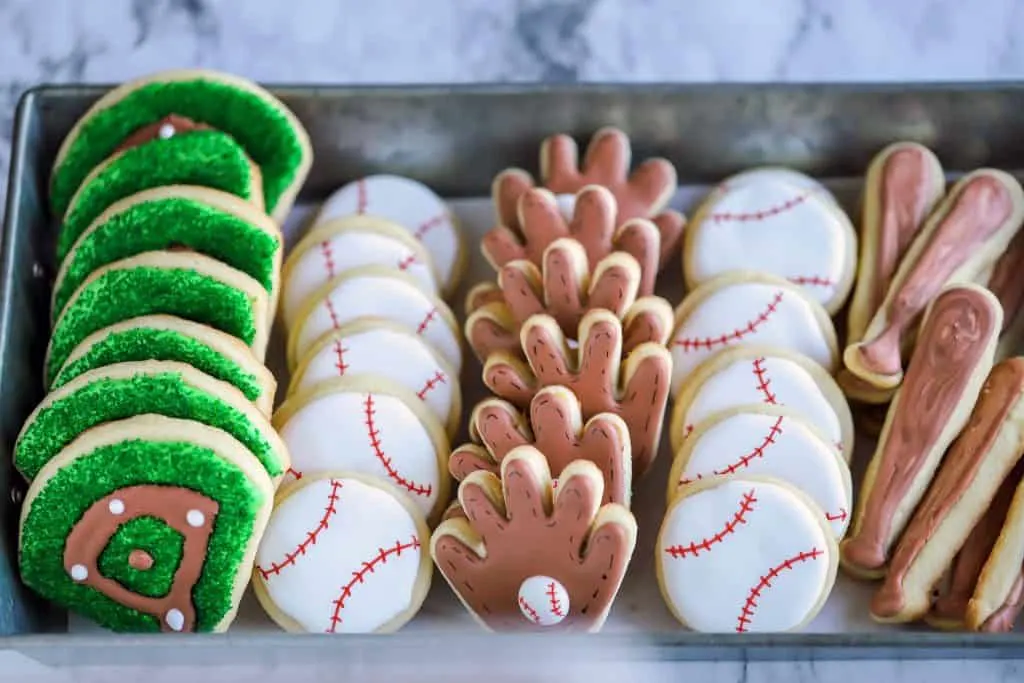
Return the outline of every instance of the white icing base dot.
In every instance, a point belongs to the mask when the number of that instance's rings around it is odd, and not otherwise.
[[[165,614],[165,621],[170,628],[175,631],[181,631],[184,627],[184,615],[180,610],[172,608]]]
[[[163,123],[158,130],[158,134],[161,139],[167,139],[172,137],[175,135],[176,131],[175,127],[169,123]]]
[[[551,626],[563,621],[569,612],[569,597],[566,589],[560,582],[553,578],[545,576],[533,576],[528,578],[521,584],[518,595],[518,603],[523,616],[533,624],[541,626]]]
[[[118,515],[123,514],[125,510],[125,506],[123,501],[119,499],[113,499],[109,502],[108,507],[111,514]]]
[[[201,527],[205,522],[205,515],[201,511],[193,509],[188,511],[186,519],[188,524],[193,527]]]
[[[70,568],[69,573],[72,579],[78,582],[85,581],[88,577],[89,573],[87,567],[81,564],[75,564]]]

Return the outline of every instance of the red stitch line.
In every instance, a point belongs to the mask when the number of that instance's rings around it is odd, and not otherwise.
[[[775,293],[772,300],[765,309],[761,312],[742,329],[736,329],[729,333],[723,334],[716,338],[707,337],[702,339],[695,339],[685,338],[676,340],[673,345],[680,346],[686,352],[703,348],[709,350],[717,346],[727,344],[733,341],[738,341],[755,332],[759,326],[766,322],[777,309],[785,293],[781,291]]]
[[[406,271],[413,264],[418,260],[415,254],[410,253],[410,254],[401,259],[398,263],[397,266],[400,271]]]
[[[432,492],[432,485],[419,485],[404,478],[392,466],[392,460],[383,451],[380,439],[380,431],[376,426],[374,420],[375,413],[373,395],[368,393],[364,405],[365,422],[369,440],[369,444],[377,459],[382,463],[389,478],[413,494],[421,496],[429,496]]]
[[[846,521],[848,514],[846,508],[840,508],[840,513],[830,513],[826,512],[825,516],[827,521],[831,522],[840,521]]]
[[[320,245],[321,253],[324,259],[325,265],[329,278],[333,279],[335,275],[335,265],[333,257],[333,250],[329,242],[325,240]]]
[[[443,223],[447,219],[447,214],[439,214],[427,220],[418,227],[414,233],[414,237],[419,240],[421,240],[432,230]]]
[[[368,204],[368,200],[366,184],[364,179],[357,180],[357,206],[356,213],[365,215]]]
[[[555,582],[549,582],[546,593],[548,597],[552,614],[557,617],[562,617],[564,616],[560,602],[556,593]]]
[[[739,616],[735,632],[740,633],[747,632],[747,627],[751,622],[757,606],[757,602],[765,588],[772,588],[772,581],[780,575],[783,571],[792,569],[794,565],[816,559],[825,552],[815,548],[808,552],[802,552],[795,556],[790,558],[770,569],[767,575],[761,576],[759,582],[751,589]]]
[[[518,599],[519,605],[528,618],[537,624],[541,624],[539,615],[535,609],[521,596]]]
[[[799,285],[811,286],[832,287],[835,283],[827,277],[813,276],[800,276],[788,277],[789,281]]]
[[[335,633],[338,625],[342,622],[341,613],[345,606],[345,602],[352,594],[353,588],[358,584],[363,584],[367,574],[373,573],[378,565],[386,564],[389,556],[399,557],[403,551],[421,548],[419,539],[414,535],[411,542],[403,543],[397,539],[394,546],[386,549],[379,547],[377,555],[368,561],[364,561],[359,570],[352,572],[352,579],[342,587],[339,597],[332,602],[334,608],[331,618],[331,625],[326,629],[326,633]]]
[[[770,445],[774,444],[777,436],[782,434],[781,424],[783,421],[783,417],[779,415],[760,445],[722,470],[714,470],[712,474],[720,476],[726,476],[735,473],[738,469],[749,467],[749,463],[754,459],[764,457],[764,453]],[[692,483],[693,480],[685,479],[679,483],[684,484]],[[698,473],[696,478],[698,480],[702,479],[702,475]]]
[[[302,473],[289,467],[286,470],[285,474],[290,474],[296,479],[302,479]]]
[[[752,489],[741,496],[740,508],[724,526],[722,530],[718,532],[711,537],[702,539],[699,543],[693,542],[686,546],[678,545],[668,547],[664,550],[675,559],[680,559],[689,555],[698,556],[701,550],[710,551],[711,546],[723,542],[724,538],[735,531],[736,527],[742,524],[746,524],[746,514],[752,511],[757,500],[755,496],[755,490]]]
[[[335,368],[337,369],[339,376],[344,376],[349,366],[345,361],[344,356],[348,349],[342,345],[341,340],[335,340],[333,346],[336,357]]]
[[[339,329],[341,325],[339,318],[333,304],[332,298],[329,294],[324,301],[329,317],[330,317],[333,329]]]
[[[446,376],[438,369],[432,377],[427,380],[423,386],[417,393],[418,398],[421,400],[425,400],[426,395],[440,384],[446,383]]]
[[[729,213],[731,212],[712,213],[708,217],[713,223],[719,223],[732,221],[739,222],[746,222],[760,220],[776,216],[789,210],[805,202],[810,195],[813,194],[813,190],[809,190],[786,201],[779,205],[770,207],[766,209],[753,212]]]
[[[331,517],[337,512],[336,503],[339,497],[338,492],[343,486],[342,480],[330,480],[331,488],[323,515],[315,528],[307,533],[305,538],[292,553],[286,553],[284,561],[280,563],[273,563],[268,570],[258,566],[256,567],[264,581],[271,576],[278,575],[285,568],[294,564],[299,556],[304,555],[308,547],[316,544],[319,534],[327,528]],[[302,475],[297,475],[299,479]]]
[[[766,360],[763,356],[753,360],[753,371],[757,379],[757,388],[759,392],[763,394],[765,398],[764,403],[773,405],[777,404],[776,395],[769,390],[771,379],[767,377],[767,368],[763,366]]]
[[[427,328],[436,316],[438,312],[436,308],[430,310],[419,324],[417,328],[417,334],[421,335],[425,332]]]

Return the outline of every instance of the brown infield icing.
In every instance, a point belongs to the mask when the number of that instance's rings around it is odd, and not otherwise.
[[[887,326],[873,339],[865,342],[858,350],[862,362],[870,371],[884,375],[897,375],[901,370],[901,347],[904,335],[946,283],[955,270],[1000,229],[1013,211],[1013,202],[1006,187],[992,176],[980,175],[964,186],[952,207],[932,234],[928,244],[890,302],[886,311]]]
[[[131,568],[141,571],[147,571],[152,568],[154,561],[153,557],[146,551],[138,549],[135,549],[130,552],[128,559],[128,563]]]
[[[587,460],[594,463],[604,475],[604,494],[601,502],[627,504],[628,484],[623,467],[629,444],[624,442],[619,430],[606,416],[598,415],[581,432],[576,428],[580,421],[579,401],[573,396],[561,391],[542,390],[531,400],[529,429],[520,413],[511,404],[498,400],[490,400],[473,414],[474,421],[470,431],[478,435],[484,449],[471,443],[454,449],[449,461],[449,471],[456,480],[463,481],[471,472],[483,470],[500,476],[500,464],[513,448],[523,445],[533,445],[548,461],[552,477],[558,478],[566,466],[576,460]]]
[[[130,149],[159,138],[161,127],[168,124],[174,128],[174,135],[199,130],[212,130],[209,125],[175,114],[169,114],[158,121],[140,128],[132,133],[114,150],[114,154]]]
[[[980,292],[965,288],[952,288],[942,293],[936,300],[915,347],[903,385],[900,389],[888,432],[875,455],[878,465],[860,517],[860,522],[842,546],[843,556],[855,566],[869,569],[880,568],[886,564],[893,515],[962,400],[964,390],[985,354],[985,350],[996,334],[997,312]]]
[[[544,507],[544,487],[526,463],[517,460],[508,466],[502,482],[506,511],[501,512],[478,485],[465,484],[460,496],[468,523],[480,537],[485,550],[484,558],[452,535],[441,536],[435,543],[434,550],[437,566],[472,611],[492,629],[501,631],[538,628],[522,614],[518,602],[518,592],[523,581],[532,576],[549,576],[563,584],[569,597],[569,612],[560,623],[543,628],[548,631],[584,631],[594,626],[610,607],[630,561],[631,543],[627,530],[617,523],[606,523],[592,530],[599,484],[585,476],[575,476],[561,483],[550,514]]]
[[[995,264],[987,286],[999,300],[1004,310],[1003,326],[1001,332],[1005,332],[1014,321],[1024,303],[1024,230],[1017,233],[1006,250]]]
[[[1004,427],[1012,409],[1024,393],[1024,358],[1013,358],[996,365],[990,373],[968,423],[944,457],[939,470],[922,502],[916,509],[893,554],[885,580],[872,601],[872,613],[884,617],[892,617],[898,614],[905,604],[903,583],[907,573],[936,530],[975,480],[978,470]]]
[[[152,616],[158,620],[163,631],[194,631],[196,617],[191,591],[201,575],[215,518],[219,510],[219,504],[206,496],[186,488],[171,486],[139,485],[120,489],[93,503],[69,533],[65,546],[64,565],[70,576],[74,565],[84,566],[89,574],[80,583],[91,587],[124,606]],[[97,560],[119,527],[128,521],[145,516],[157,517],[181,534],[184,539],[181,559],[167,594],[158,598],[146,597],[130,591],[119,583],[100,574]],[[168,624],[167,615],[172,608],[178,610],[184,619],[182,629],[174,629]],[[194,509],[203,514],[203,523],[196,527],[190,525],[186,516]],[[113,500],[119,500],[123,505],[123,512],[116,514],[109,509]],[[143,564],[145,559],[136,554],[140,549],[130,555]],[[152,564],[152,556],[141,550],[147,556]]]

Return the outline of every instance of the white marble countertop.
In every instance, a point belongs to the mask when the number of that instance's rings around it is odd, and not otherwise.
[[[0,0],[0,179],[5,185],[13,107],[24,88],[43,82],[114,82],[165,67],[200,66],[228,70],[263,82],[373,83],[639,81],[890,81],[1022,79],[1024,72],[1024,0],[758,0],[206,0]],[[974,675],[989,680],[1018,680],[1021,662],[968,662],[903,662],[727,663],[682,665],[681,674],[702,681],[809,681],[854,680],[952,682]],[[4,660],[6,674],[20,668],[29,680],[71,680],[72,672],[53,672],[14,658]],[[267,679],[267,672],[238,668],[217,673],[232,680]],[[183,667],[145,676],[149,681],[186,677],[196,674]],[[110,680],[110,671],[74,671],[74,680]],[[308,671],[273,671],[289,678],[320,673],[313,664]],[[140,670],[125,670],[121,675],[142,676]]]

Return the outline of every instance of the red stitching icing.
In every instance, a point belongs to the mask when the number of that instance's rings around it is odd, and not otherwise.
[[[772,586],[771,581],[780,575],[783,571],[792,569],[795,564],[816,559],[825,552],[814,547],[810,552],[802,552],[795,556],[790,558],[770,569],[767,575],[761,576],[759,582],[751,589],[739,616],[737,620],[736,633],[747,632],[747,627],[751,622],[757,606],[757,601],[760,597],[763,590]]]
[[[394,546],[386,549],[380,547],[376,556],[364,562],[359,570],[352,572],[352,579],[342,587],[340,596],[332,602],[334,608],[331,619],[331,625],[326,629],[326,633],[335,633],[338,625],[342,623],[341,612],[345,606],[345,602],[352,594],[352,590],[356,584],[363,584],[367,574],[373,573],[378,565],[386,564],[389,556],[399,557],[403,551],[421,548],[419,539],[414,535],[411,542],[403,543],[397,539]]]
[[[673,345],[681,347],[686,352],[703,348],[709,350],[717,346],[727,344],[733,341],[738,341],[755,332],[777,309],[784,295],[783,291],[777,291],[767,307],[752,320],[747,322],[746,328],[734,330],[730,333],[723,334],[716,338],[707,337],[702,339],[695,339],[685,338],[676,340]]]
[[[689,555],[698,556],[701,550],[710,551],[711,546],[723,542],[724,538],[735,531],[736,527],[742,524],[746,524],[746,514],[752,511],[757,500],[755,496],[755,490],[751,489],[742,496],[740,503],[740,508],[724,526],[722,530],[718,532],[711,537],[702,539],[699,543],[693,542],[686,546],[678,545],[669,546],[664,550],[675,559],[680,559]]]
[[[368,200],[366,184],[364,179],[357,180],[357,206],[356,213],[361,214],[365,214],[368,204]]]
[[[753,360],[753,371],[757,379],[757,390],[765,396],[764,403],[773,405],[777,404],[777,396],[769,390],[771,379],[767,377],[767,369],[763,365],[766,360],[763,356]]]
[[[754,459],[764,457],[764,453],[770,445],[774,444],[776,437],[782,434],[781,424],[783,421],[783,417],[779,416],[768,432],[761,444],[745,455],[740,457],[737,461],[729,465],[722,470],[714,470],[712,474],[720,476],[726,476],[735,473],[738,469],[749,467],[749,463]],[[685,479],[679,483],[684,484],[692,483],[695,480]],[[702,479],[702,475],[698,473],[697,480]]]
[[[406,271],[413,264],[417,262],[417,258],[415,254],[410,253],[399,261],[397,266],[400,271]]]
[[[540,624],[540,617],[536,610],[521,596],[518,599],[519,604],[525,615],[536,624]]]
[[[430,310],[419,324],[417,328],[417,334],[421,335],[425,332],[427,328],[436,316],[438,312],[437,307]]]
[[[328,313],[332,324],[333,329],[339,329],[341,325],[336,310],[335,310],[331,296],[327,296],[324,301]]]
[[[302,473],[290,467],[286,469],[285,474],[290,474],[296,479],[302,479]]]
[[[344,355],[347,350],[342,344],[340,340],[335,340],[333,346],[336,357],[335,367],[338,371],[339,376],[345,375],[349,366],[344,359]]]
[[[827,521],[831,522],[840,521],[846,521],[848,514],[846,508],[840,508],[840,512],[836,514],[837,513],[830,513],[826,512],[825,516]]]
[[[414,237],[419,240],[421,240],[432,230],[443,223],[448,216],[445,214],[439,214],[427,220],[418,227],[414,233]]]
[[[420,485],[403,478],[392,466],[392,460],[383,451],[380,440],[380,431],[376,426],[374,420],[375,413],[373,395],[368,394],[364,403],[365,422],[369,440],[369,444],[377,459],[382,463],[389,478],[408,491],[418,496],[429,496],[432,492],[432,484]]]
[[[256,567],[264,581],[271,576],[278,575],[285,568],[294,564],[299,556],[304,555],[308,547],[316,544],[319,534],[328,528],[329,520],[337,512],[336,503],[339,497],[338,492],[343,486],[343,482],[340,480],[330,479],[331,488],[323,515],[315,528],[307,533],[305,538],[292,553],[286,553],[284,561],[280,563],[273,563],[268,570],[258,566]]]
[[[446,382],[446,376],[438,369],[433,376],[427,380],[423,386],[417,393],[418,398],[421,400],[425,400],[426,394],[433,390],[437,386]]]
[[[779,205],[770,207],[763,210],[752,212],[730,213],[731,212],[712,213],[708,217],[713,223],[719,223],[731,221],[742,222],[761,220],[775,216],[785,212],[805,202],[809,196],[813,195],[813,190],[809,190],[792,198]]]
[[[333,279],[335,275],[335,264],[333,258],[333,250],[329,242],[325,240],[320,245],[320,250],[325,262],[325,267],[328,273],[329,278]]]
[[[558,617],[563,617],[562,607],[556,593],[555,582],[549,582],[546,593],[548,597],[552,614]]]
[[[835,283],[830,278],[819,276],[796,276],[788,278],[790,281],[799,285],[810,286],[833,287]]]

